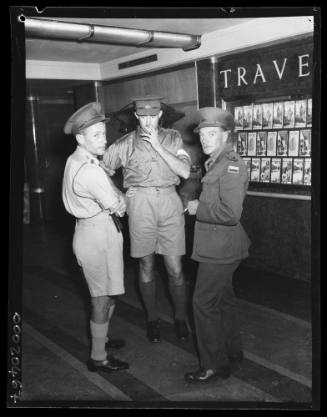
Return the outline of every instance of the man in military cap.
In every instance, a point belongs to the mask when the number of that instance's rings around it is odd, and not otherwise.
[[[104,164],[113,171],[123,166],[124,187],[129,188],[127,208],[131,246],[131,256],[139,259],[139,282],[140,290],[147,314],[147,336],[151,342],[160,342],[160,332],[158,316],[155,299],[156,293],[156,287],[154,273],[154,266],[155,254],[162,254],[169,278],[169,286],[174,306],[175,318],[175,327],[178,339],[183,340],[188,336],[188,330],[185,319],[186,312],[185,293],[185,285],[182,270],[182,256],[185,252],[184,210],[182,202],[174,187],[180,183],[180,177],[188,179],[190,171],[190,157],[183,148],[183,142],[178,130],[159,128],[159,121],[162,114],[160,97],[147,96],[134,99],[135,116],[139,122],[138,128],[119,139],[108,148],[103,157]]]
[[[205,163],[206,174],[202,179],[203,187],[199,200],[188,201],[188,210],[190,215],[196,215],[193,250],[192,258],[199,262],[196,284],[193,297],[193,305],[194,317],[200,362],[200,369],[187,373],[184,378],[189,382],[205,382],[218,377],[227,378],[230,374],[230,363],[243,360],[243,354],[232,283],[233,274],[243,259],[248,256],[249,240],[240,222],[242,207],[248,185],[247,169],[241,158],[234,150],[231,135],[234,123],[232,114],[219,108],[206,107],[199,110],[201,119],[200,123],[194,131],[199,133],[203,152],[210,156]]]
[[[95,102],[86,105],[75,112],[67,121],[64,128],[64,133],[76,135],[77,147],[75,151],[67,160],[63,178],[62,197],[66,210],[76,218],[76,223],[73,241],[73,249],[78,263],[82,270],[90,292],[92,309],[91,314],[90,327],[92,340],[90,357],[87,364],[90,371],[96,371],[100,369],[106,371],[114,371],[128,368],[129,364],[107,354],[106,348],[121,348],[125,341],[108,338],[109,323],[115,306],[115,301],[113,297],[124,293],[123,269],[123,239],[116,216],[123,216],[126,209],[125,200],[121,193],[113,184],[99,164],[98,156],[103,155],[106,147],[106,128],[105,123],[108,119],[102,114],[100,104]]]

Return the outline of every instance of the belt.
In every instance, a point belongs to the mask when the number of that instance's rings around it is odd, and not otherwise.
[[[77,223],[81,224],[86,223],[90,223],[100,221],[105,218],[108,218],[109,215],[112,219],[118,232],[122,232],[120,231],[124,228],[123,227],[119,219],[114,213],[112,214],[111,214],[107,211],[103,211],[91,217],[87,218],[77,218]]]
[[[140,187],[135,186],[133,187],[137,188],[137,192],[149,193],[153,193],[168,194],[174,192],[176,192],[176,190],[175,186],[161,187],[149,186],[151,187]]]

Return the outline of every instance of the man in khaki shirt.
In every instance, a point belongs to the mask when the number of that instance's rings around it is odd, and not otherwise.
[[[103,157],[103,161],[106,167],[113,170],[123,167],[124,187],[129,189],[128,193],[127,212],[129,219],[129,227],[131,246],[131,256],[139,259],[139,267],[140,289],[147,314],[147,334],[150,342],[160,342],[160,333],[158,316],[155,299],[154,261],[156,253],[163,255],[164,261],[169,277],[169,286],[174,306],[175,316],[175,325],[178,338],[183,341],[189,334],[185,320],[185,285],[182,270],[182,257],[185,253],[185,225],[183,204],[174,187],[180,183],[180,177],[188,179],[190,171],[190,158],[183,148],[183,141],[178,131],[171,129],[164,129],[159,127],[159,121],[162,114],[160,98],[147,96],[134,99],[135,115],[139,122],[138,128],[119,139],[108,148]]]
[[[87,364],[90,371],[102,370],[108,372],[129,368],[129,364],[106,354],[106,347],[118,348],[123,346],[124,341],[108,339],[109,324],[115,305],[115,301],[113,297],[124,293],[123,239],[115,215],[123,216],[126,208],[125,199],[100,166],[97,157],[104,154],[106,143],[106,129],[105,124],[107,120],[101,112],[101,106],[96,102],[85,105],[75,112],[67,121],[64,128],[65,134],[74,134],[78,145],[75,151],[67,160],[64,173],[62,189],[62,197],[66,210],[77,219],[73,241],[73,249],[78,263],[82,270],[90,292],[92,309],[91,313],[90,328],[92,338],[90,359]]]

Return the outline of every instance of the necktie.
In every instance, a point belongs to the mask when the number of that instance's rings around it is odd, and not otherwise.
[[[206,171],[208,171],[208,170],[212,164],[213,162],[213,161],[210,157],[204,164]]]

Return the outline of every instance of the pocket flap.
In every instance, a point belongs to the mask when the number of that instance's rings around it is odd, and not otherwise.
[[[210,231],[214,230],[229,231],[235,231],[239,226],[239,224],[233,225],[226,225],[209,223],[198,222],[197,220],[197,227],[199,230]]]

